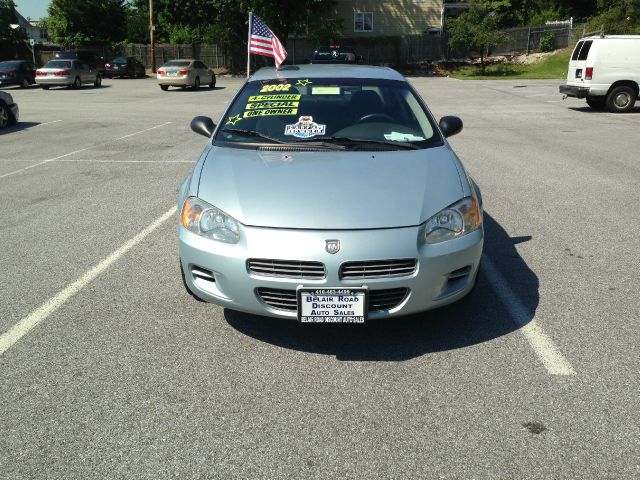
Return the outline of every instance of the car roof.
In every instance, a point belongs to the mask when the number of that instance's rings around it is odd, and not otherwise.
[[[284,77],[291,78],[305,78],[309,77],[322,78],[369,78],[391,80],[406,81],[404,77],[399,73],[391,68],[362,65],[324,64],[320,65],[308,64],[302,65],[290,65],[284,66],[279,69],[272,67],[266,67],[262,68],[252,75],[249,80],[254,81],[277,79]]]
[[[192,62],[196,61],[195,59],[191,58],[174,58],[176,59],[171,59],[165,62],[166,63],[174,61],[185,61]]]

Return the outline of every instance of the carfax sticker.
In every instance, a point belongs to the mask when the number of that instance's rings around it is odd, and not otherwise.
[[[284,134],[294,136],[300,138],[309,138],[318,135],[324,135],[326,130],[326,125],[314,123],[312,116],[301,116],[297,123],[286,125],[285,132]]]

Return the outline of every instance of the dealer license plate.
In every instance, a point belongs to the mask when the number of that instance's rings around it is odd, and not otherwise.
[[[367,320],[368,302],[368,291],[367,287],[359,288],[312,288],[298,287],[297,291],[298,299],[298,320],[303,323],[363,323]]]

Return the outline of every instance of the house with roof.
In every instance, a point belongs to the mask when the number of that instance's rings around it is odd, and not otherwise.
[[[15,11],[17,24],[12,24],[11,27],[15,29],[20,28],[25,34],[28,40],[34,40],[35,45],[44,45],[49,46],[53,45],[49,37],[45,24],[41,21],[36,21],[23,17],[17,10]]]
[[[457,0],[336,0],[336,16],[342,20],[343,28],[342,34],[344,38],[386,37],[393,36],[409,36],[426,34],[437,35],[442,31],[446,16],[457,14],[470,6],[470,2]]]

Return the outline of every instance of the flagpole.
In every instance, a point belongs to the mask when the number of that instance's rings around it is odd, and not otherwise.
[[[252,12],[249,12],[249,23],[248,34],[247,55],[247,78],[249,78],[250,74],[250,45],[251,41],[252,19]]]

